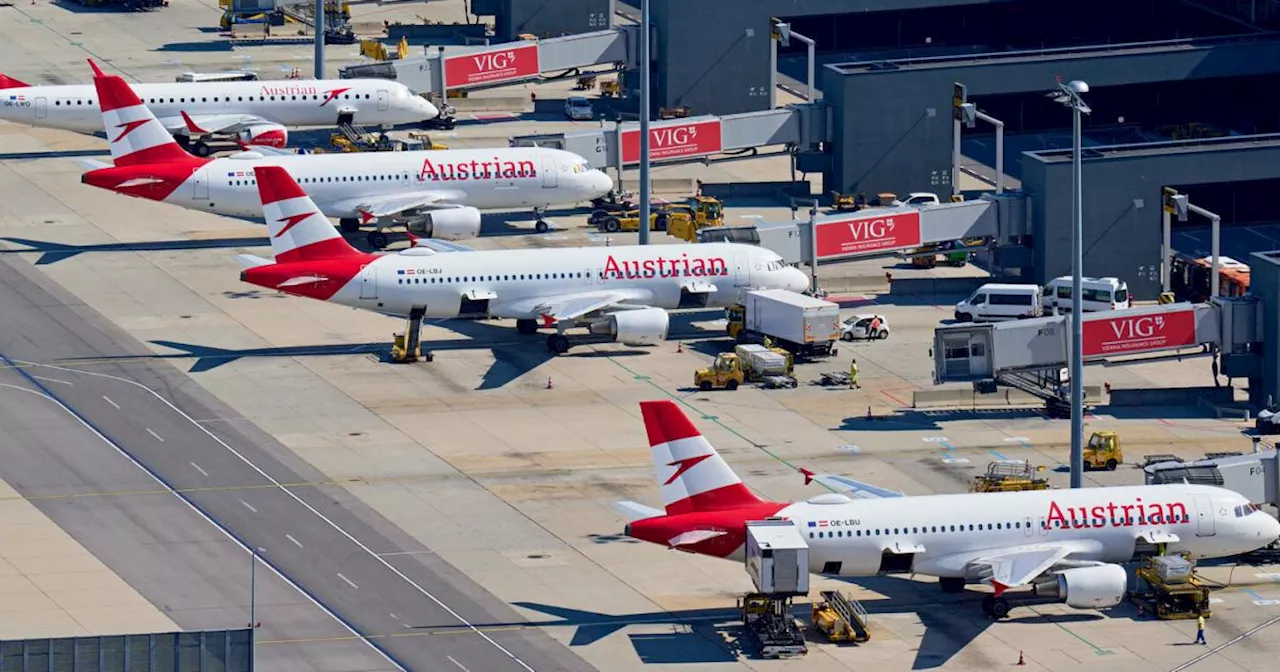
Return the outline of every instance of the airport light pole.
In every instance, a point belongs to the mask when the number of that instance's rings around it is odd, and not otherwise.
[[[314,56],[314,64],[315,78],[318,80],[324,79],[324,43],[326,22],[325,21],[325,0],[316,0],[313,19],[315,33]]]
[[[1073,182],[1072,271],[1072,296],[1070,372],[1071,417],[1070,488],[1082,488],[1083,460],[1083,334],[1082,305],[1083,244],[1082,205],[1082,115],[1091,113],[1091,109],[1080,96],[1090,90],[1085,81],[1074,80],[1064,83],[1059,81],[1057,90],[1047,95],[1055,101],[1073,110]]]
[[[639,196],[640,194],[638,241],[640,245],[649,245],[650,221],[650,152],[651,68],[650,45],[651,30],[649,0],[641,0],[640,69],[641,77],[639,111],[640,118],[639,141]]]

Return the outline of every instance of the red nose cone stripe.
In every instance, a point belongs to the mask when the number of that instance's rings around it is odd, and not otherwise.
[[[305,197],[306,195],[284,168],[277,166],[263,166],[254,168],[261,200],[264,205],[289,199]]]
[[[698,430],[674,402],[667,400],[659,401],[644,401],[640,403],[643,418],[650,445],[654,446],[700,435]]]
[[[98,95],[101,111],[105,112],[133,106],[142,105],[142,102],[124,80],[117,76],[95,76],[94,83]]]

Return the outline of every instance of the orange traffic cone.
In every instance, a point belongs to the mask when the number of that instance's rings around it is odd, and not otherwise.
[[[553,384],[552,379],[549,375],[547,382],[546,389],[553,389]]]
[[[1017,665],[1021,666],[1025,666],[1025,662],[1022,649],[1021,651],[1020,649],[1019,656],[1019,661],[1018,659]]]

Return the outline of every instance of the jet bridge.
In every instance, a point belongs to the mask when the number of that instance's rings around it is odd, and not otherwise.
[[[631,68],[638,64],[638,27],[625,26],[614,29],[540,40],[523,40],[495,45],[446,47],[429,47],[424,54],[399,60],[346,66],[340,69],[340,78],[380,78],[398,81],[420,95],[433,94],[445,101],[447,90],[478,90],[516,84],[579,76],[588,68],[593,72],[618,71]]]
[[[1216,297],[1206,304],[1178,303],[1090,313],[1083,315],[1083,352],[1086,363],[1116,358],[1179,351],[1189,348],[1210,349],[1220,357],[1222,376],[1253,379],[1262,377],[1262,304],[1258,296]],[[934,383],[971,382],[978,391],[991,392],[1000,384],[1044,398],[1050,411],[1069,409],[1067,387],[1071,383],[1067,378],[1071,335],[1069,314],[985,324],[966,323],[942,325],[936,328],[933,347]]]

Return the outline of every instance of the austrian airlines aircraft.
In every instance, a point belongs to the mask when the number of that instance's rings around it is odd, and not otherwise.
[[[207,141],[215,137],[232,137],[242,144],[278,147],[287,145],[287,127],[310,126],[333,126],[340,123],[383,125],[417,123],[439,116],[439,109],[401,84],[383,79],[348,79],[340,80],[285,80],[271,81],[134,84],[137,93],[157,115],[165,129],[185,145],[193,142],[192,151],[203,157],[212,151]],[[57,128],[91,134],[103,131],[94,85],[29,85],[0,73],[0,119],[35,126]],[[90,60],[97,77],[102,71]]]
[[[478,236],[481,223],[480,209],[532,207],[538,215],[537,231],[548,230],[540,214],[545,207],[578,203],[605,196],[613,189],[612,179],[574,153],[548,148],[524,147],[499,149],[303,155],[262,148],[214,159],[192,157],[178,146],[121,77],[101,75],[94,80],[115,166],[83,161],[94,169],[82,176],[82,182],[122,194],[175,204],[187,208],[246,218],[261,218],[262,210],[253,170],[258,165],[284,166],[318,204],[325,215],[339,219],[344,231],[356,232],[362,224],[374,222],[378,229],[370,234],[370,245],[384,247],[387,237],[379,230],[396,219],[404,220],[409,230],[428,237],[456,239]]]
[[[425,242],[428,247],[413,247],[394,254],[376,255],[357,252],[329,225],[312,201],[281,166],[262,166],[254,169],[275,261],[241,254],[241,280],[265,288],[411,319],[492,317],[516,319],[519,333],[533,334],[541,327],[557,329],[546,341],[552,352],[565,353],[571,344],[563,331],[579,325],[627,344],[649,344],[666,339],[669,323],[667,309],[725,306],[739,302],[743,291],[762,288],[807,289],[808,277],[765,248],[730,243],[477,251],[455,244]]]
[[[843,493],[826,493],[798,503],[770,502],[752,494],[673,401],[647,401],[640,405],[665,510],[620,501],[615,508],[631,520],[626,535],[679,550],[743,561],[747,520],[790,519],[809,544],[810,572],[833,576],[868,576],[883,573],[913,573],[939,577],[942,591],[961,592],[969,581],[991,584],[995,591],[983,600],[986,614],[1002,619],[1011,609],[1004,591],[1029,584],[1036,594],[1055,597],[1075,608],[1101,608],[1117,605],[1126,592],[1126,571],[1118,564],[1158,553],[1190,552],[1196,559],[1237,555],[1265,546],[1280,537],[1280,523],[1239,494],[1222,488],[1182,484],[910,497],[838,476],[805,475]]]

